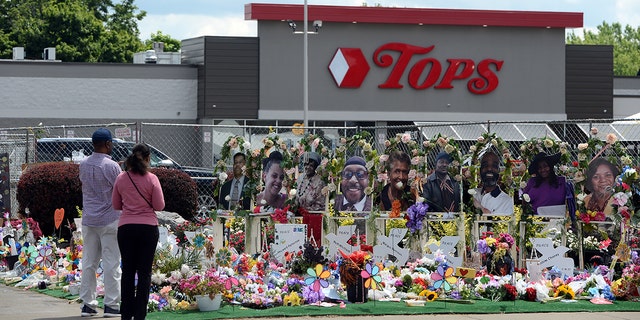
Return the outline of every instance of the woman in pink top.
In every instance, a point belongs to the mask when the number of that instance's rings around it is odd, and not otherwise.
[[[150,150],[146,144],[136,144],[125,162],[127,170],[119,175],[115,181],[112,199],[114,209],[122,211],[119,222],[118,233],[118,244],[121,254],[122,262],[121,297],[121,313],[122,319],[144,319],[146,315],[151,280],[152,264],[159,236],[157,217],[155,211],[164,209],[165,204],[162,190],[158,177],[149,172]],[[136,272],[138,277],[137,286],[135,278]]]

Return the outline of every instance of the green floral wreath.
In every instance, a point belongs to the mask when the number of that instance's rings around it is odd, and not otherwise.
[[[380,165],[377,151],[373,148],[371,143],[372,137],[368,131],[364,131],[351,137],[340,137],[337,148],[335,149],[333,158],[327,163],[326,168],[328,175],[327,183],[328,192],[330,192],[330,199],[334,199],[338,188],[338,184],[341,178],[341,173],[346,162],[347,151],[361,150],[361,154],[365,160],[367,169],[369,173],[369,187],[365,188],[365,193],[370,196],[373,192],[372,184],[377,174],[377,169]]]
[[[511,169],[512,158],[508,143],[500,137],[497,137],[495,133],[484,133],[476,139],[476,143],[470,147],[469,151],[470,152],[463,157],[463,163],[467,164],[465,175],[470,184],[469,188],[476,188],[479,184],[479,159],[480,153],[484,151],[489,144],[499,152],[502,154],[502,159],[505,169],[501,175],[503,184],[509,186],[512,184],[512,167]]]
[[[625,203],[621,200],[616,200],[612,214],[612,218],[618,226],[621,221],[630,219],[623,217],[623,210],[626,206],[627,213],[632,217],[634,221],[638,221],[640,214],[634,212],[631,193],[622,183],[632,187],[637,183],[637,173],[633,170],[624,170],[623,168],[632,165],[632,158],[627,154],[626,149],[618,140],[617,136],[613,133],[608,133],[604,140],[597,137],[598,133],[597,127],[590,130],[591,137],[584,143],[578,144],[577,163],[578,169],[573,178],[575,185],[575,192],[577,201],[577,209],[576,216],[580,217],[590,213],[586,211],[585,196],[586,172],[591,161],[597,157],[602,157],[612,164],[617,165],[623,173],[617,177],[613,192],[613,197],[618,197],[618,199],[627,199]],[[620,193],[628,195],[624,198]]]
[[[563,141],[557,141],[545,136],[544,138],[533,138],[523,142],[520,146],[520,159],[524,167],[524,173],[516,175],[515,182],[521,189],[525,187],[528,180],[531,176],[527,169],[530,163],[537,154],[541,152],[550,155],[560,153],[559,171],[560,175],[572,178],[578,170],[571,161],[571,156],[568,150],[568,143]]]
[[[246,151],[250,149],[250,143],[241,136],[236,136],[231,135],[227,139],[223,145],[221,152],[221,159],[217,161],[214,169],[214,173],[218,176],[220,182],[219,185],[221,186],[227,180],[228,176],[228,168],[233,166],[233,157],[236,153],[240,152],[246,155]],[[217,199],[219,192],[219,188],[215,188],[213,196]]]
[[[291,154],[296,168],[299,168],[300,164],[304,159],[304,153],[312,151],[318,153],[321,157],[321,161],[316,169],[316,173],[326,185],[329,181],[329,173],[328,166],[330,157],[330,150],[326,146],[324,137],[313,134],[305,134],[295,146],[291,148]],[[297,190],[297,181],[293,180],[291,187]],[[322,191],[325,197],[329,189],[325,187]],[[294,198],[292,204],[298,203]]]
[[[221,158],[216,164],[215,169],[215,173],[226,172],[229,164],[233,165],[232,164],[233,159],[231,158],[238,152],[246,154],[246,151],[250,149],[250,142],[245,141],[244,137],[240,136],[235,136],[231,135],[233,136],[229,136],[223,145],[221,152]]]
[[[511,169],[512,158],[508,143],[503,139],[494,133],[484,133],[476,139],[476,143],[469,148],[469,153],[462,157],[463,168],[462,169],[464,177],[469,183],[468,191],[470,191],[479,186],[479,172],[480,167],[479,158],[481,153],[491,148],[502,154],[502,161],[505,169],[501,174],[501,183],[508,187],[507,190],[512,196],[513,192],[512,167]],[[472,238],[470,233],[477,217],[477,210],[473,204],[472,199],[470,199],[464,206],[464,210],[466,214],[465,219],[467,238],[468,245],[476,245],[472,242]],[[496,228],[500,228],[503,226],[497,225]]]
[[[261,176],[262,172],[262,161],[267,158],[272,151],[279,151],[283,157],[281,164],[281,168],[285,171],[285,180],[282,185],[289,189],[291,185],[293,170],[297,170],[292,154],[287,147],[285,142],[277,135],[271,134],[262,139],[263,148],[255,149],[248,155],[245,174],[249,181],[244,185],[245,194],[249,194],[253,200],[261,192],[262,188]]]

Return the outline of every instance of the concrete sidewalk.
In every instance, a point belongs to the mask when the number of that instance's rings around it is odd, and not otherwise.
[[[66,319],[88,319],[102,318],[103,309],[98,309],[98,316],[87,318],[80,318],[80,307],[79,303],[13,287],[0,285],[0,319],[23,320]],[[640,312],[603,312],[601,313],[546,313],[506,314],[476,314],[464,315],[460,314],[450,315],[422,315],[410,316],[404,315],[382,316],[364,316],[356,318],[360,320],[422,320],[426,319],[451,320],[509,320],[513,319],[524,320],[565,320],[569,318],[584,320],[640,320]],[[300,317],[298,318],[287,318],[288,320],[317,319],[321,317]],[[166,314],[166,318],[174,320],[180,317],[173,314]],[[277,320],[266,318],[259,318],[263,320]],[[333,319],[341,317],[328,316]]]

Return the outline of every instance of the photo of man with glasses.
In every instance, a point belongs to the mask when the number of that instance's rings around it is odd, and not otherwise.
[[[371,211],[372,205],[371,197],[365,193],[365,189],[369,186],[368,170],[366,168],[366,163],[364,159],[357,156],[353,156],[347,160],[341,174],[340,192],[336,197],[334,207],[336,211],[350,211],[367,212]]]

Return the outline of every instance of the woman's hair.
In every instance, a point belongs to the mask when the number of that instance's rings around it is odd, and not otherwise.
[[[557,188],[559,184],[557,175],[554,169],[554,165],[549,164],[549,162],[545,160],[539,160],[541,161],[537,164],[544,162],[549,166],[549,175],[548,179],[549,181],[549,185],[554,186],[552,187]],[[536,176],[534,179],[536,188],[540,186],[544,181],[545,179],[540,176],[539,172],[539,168],[535,168]]]
[[[263,172],[267,173],[273,164],[279,164],[282,162],[283,158],[282,154],[278,151],[274,151],[269,154],[269,157],[264,159],[263,162]]]
[[[602,165],[608,166],[614,177],[614,182],[615,184],[615,179],[619,174],[619,169],[605,158],[599,158],[601,157],[595,159],[589,164],[586,175],[587,178],[585,182],[585,188],[590,191],[594,192],[593,188],[592,179],[596,172],[598,168]]]
[[[402,151],[397,150],[393,150],[389,155],[388,159],[386,163],[386,168],[389,173],[392,169],[392,166],[395,161],[400,161],[398,162],[405,163],[409,168],[411,165],[411,160],[408,154]]]
[[[149,158],[150,154],[150,148],[145,144],[136,144],[133,148],[131,154],[127,158],[125,162],[127,169],[132,172],[142,175],[148,171],[148,167],[145,159]]]

